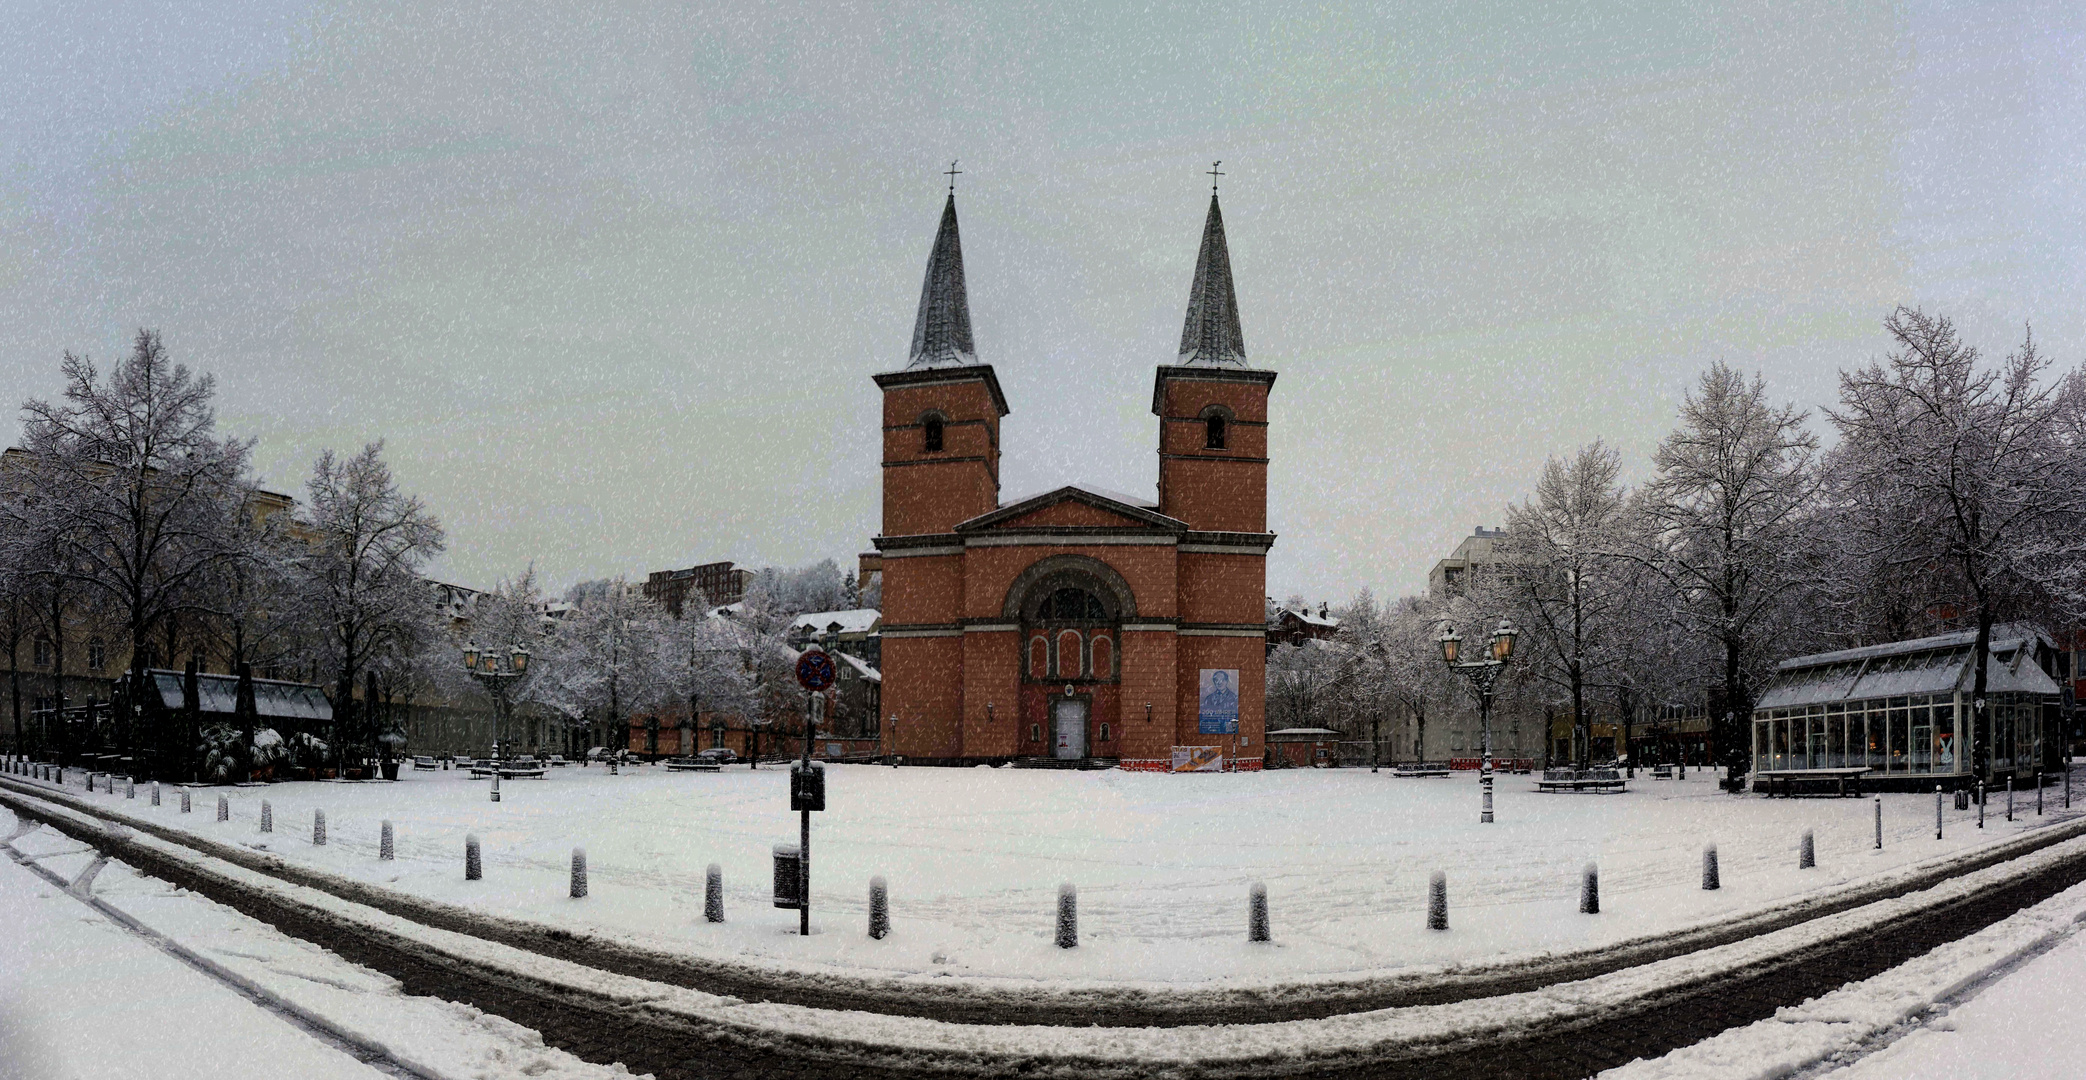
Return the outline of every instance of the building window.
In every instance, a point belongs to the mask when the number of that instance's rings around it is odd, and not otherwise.
[[[924,451],[929,452],[941,452],[944,448],[944,419],[938,415],[929,415],[923,420],[924,440]]]
[[[1041,729],[1039,724],[1031,723],[1029,731],[1029,739],[1032,743],[1041,742]]]
[[[1107,742],[1111,740],[1110,725],[1105,722],[1100,725],[1099,734],[1100,741]]]
[[[87,654],[88,664],[91,670],[100,671],[105,667],[107,655],[106,642],[102,639],[97,637],[90,640],[87,647]]]
[[[1213,413],[1205,418],[1206,434],[1205,447],[1209,449],[1225,449],[1227,445],[1227,419],[1222,413]]]
[[[1077,631],[1067,630],[1059,634],[1057,640],[1057,674],[1066,677],[1076,677],[1082,674],[1082,637]]]
[[[194,650],[191,654],[190,661],[197,671],[202,672],[206,667],[206,663],[205,656],[202,650]]]
[[[42,668],[50,668],[54,662],[54,643],[49,637],[39,636],[34,640],[32,652],[34,666]]]

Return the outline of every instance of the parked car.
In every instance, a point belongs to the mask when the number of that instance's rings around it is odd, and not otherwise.
[[[714,747],[697,752],[694,759],[701,762],[723,765],[735,764],[739,759],[732,749],[724,747]]]

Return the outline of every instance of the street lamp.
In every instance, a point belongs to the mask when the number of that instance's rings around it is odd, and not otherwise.
[[[1445,624],[1438,640],[1444,661],[1450,669],[1468,678],[1479,698],[1481,718],[1481,778],[1482,800],[1481,823],[1493,823],[1493,764],[1489,714],[1496,682],[1513,655],[1518,633],[1504,617],[1488,640],[1486,649],[1479,659],[1467,661],[1461,660],[1463,639],[1451,626]]]
[[[466,644],[463,650],[464,665],[468,673],[486,687],[495,700],[496,722],[494,753],[496,761],[503,759],[511,710],[508,693],[513,682],[525,676],[530,662],[530,651],[519,645],[513,646],[504,656],[495,650],[480,648],[474,644]]]

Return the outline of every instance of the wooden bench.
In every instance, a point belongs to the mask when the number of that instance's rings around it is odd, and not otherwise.
[[[1536,781],[1536,790],[1545,793],[1618,793],[1626,790],[1626,782],[1616,769],[1547,769],[1542,778]]]
[[[1452,773],[1446,764],[1422,763],[1394,766],[1392,776],[1409,778],[1422,777],[1447,777]]]
[[[1674,770],[1672,764],[1658,764],[1652,768],[1652,780],[1670,780],[1674,778]]]
[[[1772,797],[1778,793],[1786,797],[1794,797],[1800,794],[1860,797],[1861,777],[1872,771],[1865,767],[1793,770],[1763,770],[1755,773],[1754,790]]]
[[[538,779],[545,778],[548,769],[538,766],[516,766],[514,767],[502,767],[497,770],[499,776],[504,779],[522,779],[527,778]]]
[[[666,762],[667,770],[678,772],[685,771],[722,772],[722,765],[713,761],[701,761],[690,759],[671,759]]]

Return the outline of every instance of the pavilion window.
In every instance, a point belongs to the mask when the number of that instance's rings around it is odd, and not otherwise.
[[[1937,755],[1935,770],[1939,772],[1960,772],[1959,738],[1955,722],[1955,710],[1952,698],[1947,696],[1935,696],[1930,715],[1932,725],[1936,733]]]
[[[1889,766],[1890,772],[1906,772],[1910,761],[1907,727],[1907,715],[1903,698],[1891,700],[1884,714],[1887,718]]]
[[[1921,698],[1919,704],[1908,709],[1909,728],[1909,743],[1912,755],[1911,770],[1915,772],[1932,772],[1934,741],[1929,708]],[[1893,707],[1906,699],[1892,699]]]
[[[1826,743],[1825,768],[1840,768],[1845,766],[1845,706],[1839,702],[1826,705]]]

